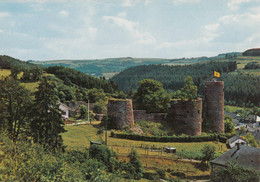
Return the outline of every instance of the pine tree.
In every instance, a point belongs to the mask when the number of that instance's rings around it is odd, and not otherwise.
[[[33,110],[32,115],[33,120],[31,124],[31,132],[34,142],[41,144],[45,150],[55,151],[63,148],[63,142],[61,134],[65,132],[64,125],[61,115],[61,110],[59,109],[57,92],[56,85],[48,81],[46,77],[44,77],[38,86],[38,90],[35,94],[35,102]]]

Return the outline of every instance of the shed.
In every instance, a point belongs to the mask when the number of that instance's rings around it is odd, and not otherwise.
[[[170,153],[176,153],[176,148],[172,147],[165,147],[163,148],[165,152]]]

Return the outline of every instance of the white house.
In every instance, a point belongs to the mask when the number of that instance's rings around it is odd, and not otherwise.
[[[69,117],[69,107],[62,103],[60,103],[59,108],[62,112],[62,119],[63,117],[66,121]]]
[[[248,142],[246,140],[239,136],[235,136],[229,139],[228,140],[228,144],[230,148],[232,148],[236,146],[236,142],[237,143],[244,145],[248,145]]]

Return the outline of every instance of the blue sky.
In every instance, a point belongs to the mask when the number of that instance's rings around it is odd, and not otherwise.
[[[260,0],[254,0],[142,0],[99,0],[53,1],[43,0],[39,1],[27,0],[16,0],[14,1],[0,1],[0,55],[8,55],[23,60],[80,59],[93,59],[117,57],[142,57],[173,58],[207,56],[214,56],[220,53],[239,51],[243,51],[250,48],[260,47]]]

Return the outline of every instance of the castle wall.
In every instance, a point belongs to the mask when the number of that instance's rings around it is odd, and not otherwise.
[[[128,99],[110,99],[108,102],[107,108],[107,112],[108,116],[111,120],[109,121],[112,123],[109,123],[110,127],[118,129],[123,129],[129,126],[134,125],[134,116],[133,111],[132,100]]]
[[[204,118],[205,122],[207,122],[211,130],[215,132],[224,132],[224,82],[222,81],[208,81],[210,82],[205,82],[205,92],[204,111]]]
[[[161,123],[166,121],[166,119],[165,119],[167,114],[165,113],[146,113],[146,111],[144,110],[134,110],[134,118],[135,122],[138,121],[149,121],[154,122]]]
[[[197,100],[189,101],[176,100],[172,100],[170,101],[170,105],[171,105],[168,111],[167,118],[167,122],[172,126],[175,133],[178,134],[196,135],[200,135],[201,134],[202,122],[202,100],[203,99],[199,98]]]

